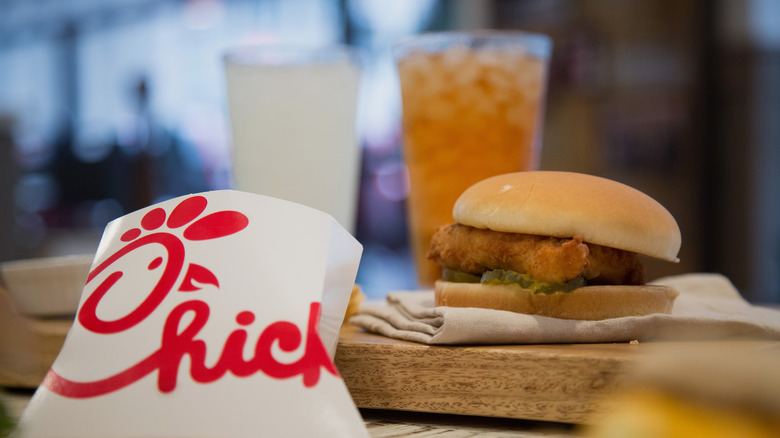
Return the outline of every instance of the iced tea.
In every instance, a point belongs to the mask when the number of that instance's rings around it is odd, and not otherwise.
[[[408,209],[412,251],[417,262],[420,285],[429,286],[442,274],[436,265],[426,259],[430,239],[437,226],[452,222],[452,208],[457,197],[471,184],[496,174],[537,168],[541,133],[540,129],[546,88],[547,62],[550,46],[549,39],[542,35],[530,35],[546,41],[546,53],[530,53],[521,36],[516,42],[510,34],[497,33],[500,44],[490,44],[491,35],[474,37],[457,34],[457,42],[447,47],[415,47],[411,42],[398,57],[398,68],[402,92],[404,153],[411,181]],[[426,37],[442,39],[444,34],[434,34]]]

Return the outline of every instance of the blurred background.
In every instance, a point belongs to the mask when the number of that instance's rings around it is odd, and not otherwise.
[[[541,168],[577,171],[609,177],[639,188],[659,200],[678,220],[684,237],[679,264],[647,261],[649,278],[698,271],[725,273],[752,303],[780,303],[780,2],[771,0],[165,0],[0,0],[0,261],[43,256],[93,253],[106,222],[155,202],[191,192],[231,187],[230,133],[221,53],[230,46],[251,42],[277,42],[307,45],[349,44],[360,52],[363,73],[358,124],[363,156],[357,237],[365,247],[358,280],[371,298],[380,298],[388,291],[416,286],[407,244],[405,202],[408,183],[400,149],[400,95],[390,46],[400,37],[425,31],[487,28],[525,30],[549,34],[554,40]]]

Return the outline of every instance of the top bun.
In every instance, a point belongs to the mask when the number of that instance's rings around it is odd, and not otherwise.
[[[638,190],[612,180],[580,173],[547,171],[529,171],[498,175],[479,182],[468,188],[457,200],[453,209],[453,218],[460,224],[496,231],[540,235],[564,238],[579,235],[586,242],[642,254],[674,262],[680,261],[677,257],[681,244],[680,230],[674,217],[660,204],[652,198]]]

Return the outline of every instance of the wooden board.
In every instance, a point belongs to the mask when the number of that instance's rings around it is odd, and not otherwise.
[[[609,398],[624,389],[634,367],[640,364],[645,355],[656,354],[666,348],[686,347],[685,343],[637,343],[487,346],[430,346],[396,340],[364,332],[353,326],[344,326],[335,362],[358,407],[450,414],[485,416],[585,424],[596,422],[599,415],[607,411]],[[722,344],[737,344],[741,348],[780,348],[780,342],[762,341],[729,341]]]
[[[600,399],[620,389],[620,378],[636,358],[641,345],[628,344],[540,345],[508,346],[431,346],[395,340],[363,332],[354,327],[344,327],[336,356],[335,362],[358,407],[528,419],[576,423],[586,422],[599,408]]]

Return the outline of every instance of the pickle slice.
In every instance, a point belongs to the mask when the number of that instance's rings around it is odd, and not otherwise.
[[[582,277],[578,277],[566,283],[547,283],[537,282],[532,290],[537,293],[550,294],[558,292],[564,292],[562,293],[570,292],[586,285],[586,280]]]
[[[511,270],[495,269],[484,273],[481,278],[481,282],[485,284],[518,284],[522,287],[529,288],[533,282],[528,276]]]
[[[480,283],[481,277],[477,275],[472,274],[457,270],[444,268],[442,272],[442,279],[446,281],[454,282],[467,283]]]
[[[586,280],[581,276],[565,283],[552,283],[542,282],[535,280],[528,275],[519,273],[511,270],[497,269],[485,272],[482,276],[481,281],[484,284],[516,284],[525,289],[530,289],[533,293],[548,294],[552,294],[558,292],[569,292],[573,290],[586,285]]]

